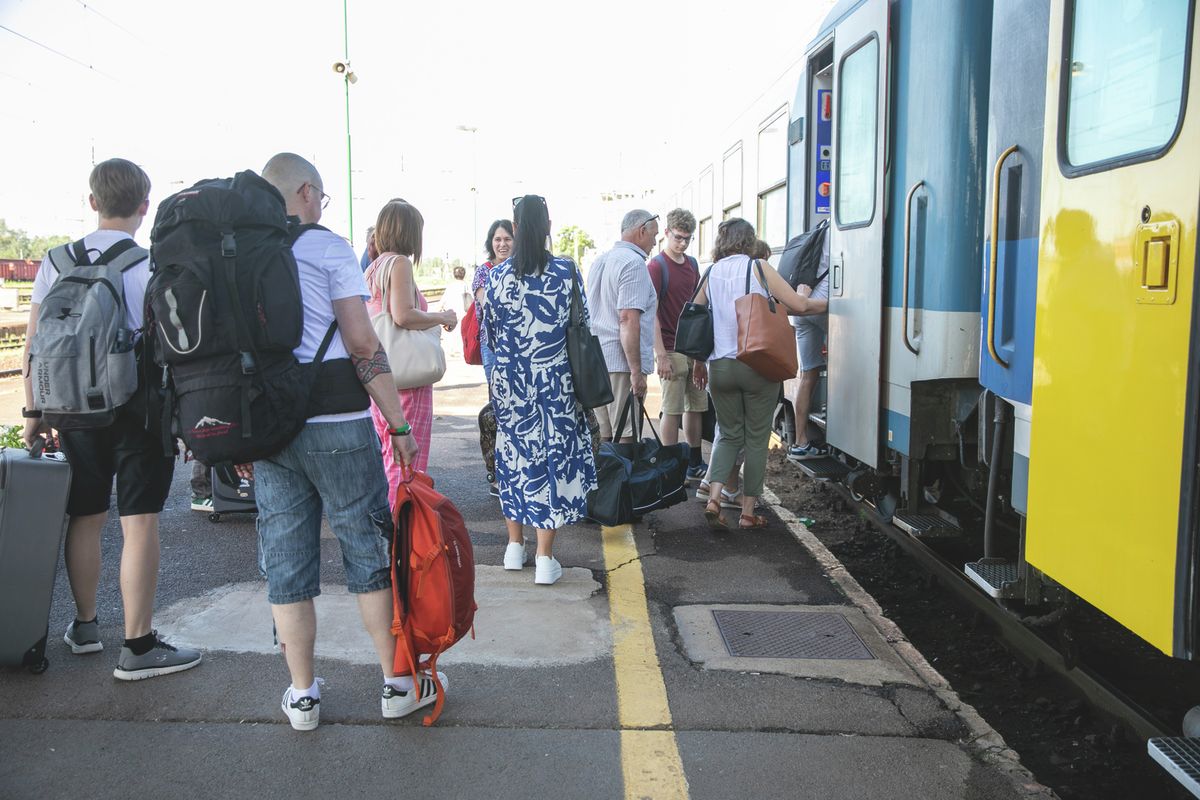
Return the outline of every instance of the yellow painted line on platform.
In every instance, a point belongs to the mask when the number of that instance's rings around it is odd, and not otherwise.
[[[630,525],[602,528],[603,548],[607,572],[610,618],[613,631],[613,655],[621,733],[621,755],[626,800],[686,800],[689,795],[672,723],[664,681],[657,655],[650,622],[643,575]]]

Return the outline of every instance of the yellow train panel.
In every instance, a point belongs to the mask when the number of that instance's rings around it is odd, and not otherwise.
[[[1160,157],[1067,177],[1057,164],[1064,2],[1054,0],[1051,17],[1038,277],[1026,556],[1029,562],[1163,651],[1172,653],[1175,618],[1176,568],[1183,445],[1200,187],[1200,114],[1189,107],[1173,145]],[[1190,87],[1200,87],[1200,58],[1190,61]],[[1097,66],[1072,58],[1073,75]]]

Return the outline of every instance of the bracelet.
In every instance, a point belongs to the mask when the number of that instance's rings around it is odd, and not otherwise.
[[[39,419],[43,417],[43,412],[37,409],[31,410],[22,407],[21,413],[23,418],[28,419]]]
[[[397,427],[393,427],[389,426],[388,429],[389,434],[393,436],[405,436],[411,434],[412,429],[410,424],[406,423],[405,424]]]

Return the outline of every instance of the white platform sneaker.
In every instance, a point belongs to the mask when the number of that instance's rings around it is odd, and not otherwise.
[[[535,564],[535,584],[547,585],[551,585],[557,582],[560,578],[562,574],[562,567],[558,560],[551,556],[537,556]]]
[[[521,570],[527,562],[527,557],[524,543],[510,542],[507,546],[505,551],[503,565],[505,570]]]

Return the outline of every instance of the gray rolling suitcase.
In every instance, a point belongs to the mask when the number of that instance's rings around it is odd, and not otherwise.
[[[40,673],[49,665],[45,657],[50,609],[60,549],[67,522],[66,508],[71,476],[70,467],[61,454],[43,454],[41,445],[35,443],[34,451],[0,447],[0,664],[27,667],[31,672]]]

